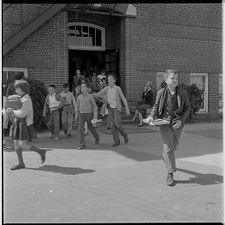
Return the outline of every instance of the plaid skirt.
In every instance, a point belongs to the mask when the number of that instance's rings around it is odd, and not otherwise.
[[[28,130],[26,122],[26,118],[16,118],[14,121],[13,125],[11,127],[11,132],[10,130],[11,135],[10,135],[13,140],[27,140],[28,138]]]

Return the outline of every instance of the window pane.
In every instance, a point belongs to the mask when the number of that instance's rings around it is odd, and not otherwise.
[[[89,33],[88,35],[88,27],[87,26],[83,26],[83,37],[88,37]]]
[[[95,28],[89,27],[89,35],[92,39],[92,45],[95,46],[96,45],[95,42]]]
[[[75,36],[78,37],[82,37],[81,28],[81,26],[76,26],[75,29]]]
[[[5,82],[7,82],[7,72],[5,71],[3,71],[2,77],[2,81]]]
[[[8,71],[8,81],[9,83],[14,82],[15,78],[15,71]]]
[[[101,31],[102,30],[96,29],[96,46],[101,46],[102,44]]]

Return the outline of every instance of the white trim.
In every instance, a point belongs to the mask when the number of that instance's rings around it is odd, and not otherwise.
[[[27,79],[28,75],[28,69],[26,68],[22,68],[8,67],[3,67],[3,71],[11,71],[20,72],[24,72],[24,75]]]
[[[205,76],[205,85],[204,100],[204,109],[200,109],[199,112],[200,113],[208,113],[208,73],[190,73],[190,79],[192,75],[193,76]],[[191,82],[189,83],[192,84]],[[189,80],[191,81],[191,79]]]
[[[136,7],[131,4],[128,4],[128,7],[126,11],[126,15],[131,16],[135,16],[136,17],[137,10]]]
[[[86,50],[101,51],[105,51],[105,28],[97,25],[95,24],[84,22],[70,22],[72,23],[68,23],[68,28],[69,30],[69,26],[84,26],[91,27],[97,29],[101,31],[102,45],[100,46],[90,46],[74,45],[68,44],[68,48],[70,49],[77,50]]]

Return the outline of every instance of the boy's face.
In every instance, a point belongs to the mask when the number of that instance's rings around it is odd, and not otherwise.
[[[69,91],[69,87],[65,87],[64,90],[67,94]]]
[[[17,87],[15,91],[16,91],[17,95],[22,96],[24,93],[21,88]]]
[[[173,88],[175,88],[178,84],[178,74],[170,73],[169,72],[167,79],[165,81],[167,84],[168,85]]]
[[[87,93],[88,91],[86,84],[81,84],[81,92],[83,93]]]
[[[113,86],[115,84],[116,80],[115,81],[114,77],[110,76],[108,78],[108,82],[109,86]]]
[[[50,96],[51,95],[55,93],[55,88],[51,87],[49,87],[48,89],[49,91]]]

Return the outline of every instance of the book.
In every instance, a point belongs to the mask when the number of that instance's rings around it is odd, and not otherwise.
[[[165,125],[170,123],[170,121],[163,119],[157,119],[153,120],[153,122],[150,122],[150,125],[156,126]]]

